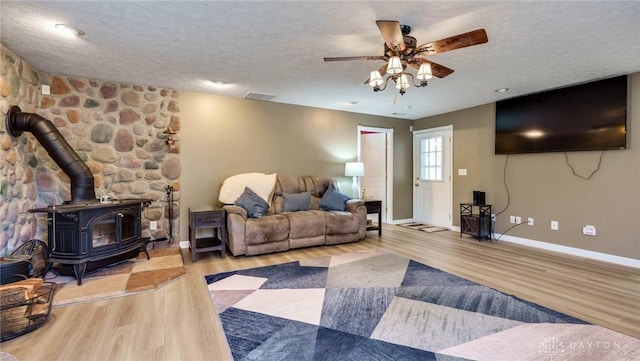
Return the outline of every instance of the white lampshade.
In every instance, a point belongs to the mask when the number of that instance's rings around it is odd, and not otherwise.
[[[405,90],[410,86],[407,76],[404,74],[402,74],[397,80],[396,84],[396,88],[401,90]]]
[[[427,63],[423,63],[420,67],[417,74],[416,78],[419,80],[424,81],[432,78],[433,77],[432,73],[431,64]]]
[[[345,163],[345,176],[364,176],[364,163],[360,162],[349,162]]]
[[[384,82],[384,81],[379,71],[375,70],[377,71],[372,71],[370,74],[370,78],[369,85],[373,87],[377,87],[381,86]]]
[[[387,73],[392,74],[398,74],[404,71],[402,65],[401,60],[398,56],[394,56],[389,59],[389,62],[387,66]]]

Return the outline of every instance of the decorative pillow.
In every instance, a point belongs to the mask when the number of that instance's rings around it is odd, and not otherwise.
[[[283,211],[289,212],[296,211],[305,211],[311,209],[311,192],[302,192],[295,194],[282,193],[283,199],[284,199],[283,206]]]
[[[250,187],[245,187],[244,192],[240,196],[235,202],[235,204],[243,208],[247,211],[248,217],[253,218],[260,218],[266,214],[269,208],[269,204],[263,199],[249,188]]]
[[[344,211],[346,206],[346,201],[350,199],[350,197],[330,187],[324,194],[319,203],[319,208],[330,211],[334,210],[337,211]]]

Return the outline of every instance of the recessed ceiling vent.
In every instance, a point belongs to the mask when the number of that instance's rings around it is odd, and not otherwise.
[[[276,95],[268,94],[266,93],[250,92],[245,95],[244,99],[256,100],[261,101],[269,101],[276,97]]]

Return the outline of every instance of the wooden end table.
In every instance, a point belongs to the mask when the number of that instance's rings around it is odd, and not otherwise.
[[[207,206],[208,207],[189,208],[189,245],[191,253],[192,262],[196,262],[197,253],[216,251],[220,251],[221,257],[225,257],[226,252],[225,248],[228,236],[226,226],[226,214],[223,208]],[[213,232],[213,236],[198,238],[196,233],[200,229],[204,229],[209,227]]]
[[[365,200],[364,203],[367,210],[367,214],[373,214],[378,213],[378,225],[376,226],[370,225],[372,226],[367,226],[366,231],[374,230],[378,230],[378,235],[381,236],[382,232],[382,200]]]

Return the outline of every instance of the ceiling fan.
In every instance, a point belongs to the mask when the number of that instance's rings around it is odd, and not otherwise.
[[[324,62],[339,61],[366,60],[383,60],[388,62],[376,71],[372,71],[370,77],[365,83],[371,85],[376,92],[385,89],[390,78],[394,81],[399,92],[402,96],[410,84],[407,78],[411,79],[415,87],[427,86],[427,80],[433,76],[443,78],[451,74],[454,70],[426,59],[425,56],[431,55],[488,42],[486,31],[482,28],[439,40],[419,45],[414,37],[410,36],[411,26],[402,25],[397,21],[377,20],[376,23],[385,42],[383,55],[373,56],[324,57]],[[418,70],[416,77],[421,82],[416,85],[413,74],[406,72],[407,65]],[[391,75],[385,81],[382,77],[387,73]]]

